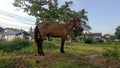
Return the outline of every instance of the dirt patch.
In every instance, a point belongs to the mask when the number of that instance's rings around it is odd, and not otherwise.
[[[34,65],[38,68],[42,68],[40,67],[45,68],[47,68],[51,66],[51,63],[59,58],[59,55],[48,55],[44,56],[34,55],[19,55],[21,56],[16,56],[11,58],[10,60],[12,64],[13,67],[14,65],[14,68],[30,68],[30,63],[27,61],[30,60],[34,60],[36,65]],[[31,62],[33,61],[29,61]]]
[[[51,66],[54,62],[55,61],[63,62],[66,61],[70,61],[71,59],[72,63],[74,63],[72,62],[76,63],[81,66],[96,66],[96,68],[120,68],[120,62],[116,61],[117,60],[107,59],[103,58],[101,54],[86,55],[82,54],[78,56],[69,54],[54,54],[52,55],[41,56],[37,55],[28,55],[16,56],[12,58],[11,59],[12,64],[14,67],[15,68],[30,68],[30,65],[28,61],[27,60],[27,59],[31,59],[36,61],[35,66],[38,68],[51,68]],[[66,60],[61,59],[63,58]]]

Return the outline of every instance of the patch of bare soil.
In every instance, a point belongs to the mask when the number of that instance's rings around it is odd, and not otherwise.
[[[36,61],[37,67],[34,68],[41,68],[41,67],[45,68],[49,68],[51,64],[53,61],[58,59],[59,57],[59,55],[53,55],[55,56],[49,55],[44,56],[34,55],[23,55],[21,56],[16,56],[11,58],[10,60],[12,64],[13,67],[16,68],[30,68],[30,65],[28,61],[26,60],[28,59],[32,59]]]
[[[41,68],[42,65],[42,68],[50,68],[52,64],[54,61],[55,60],[60,61],[58,59],[62,57],[64,57],[68,60],[75,60],[76,63],[83,66],[85,65],[96,66],[99,68],[120,68],[120,62],[117,61],[112,59],[107,59],[103,58],[101,54],[97,54],[97,52],[95,55],[95,51],[93,55],[86,55],[82,54],[78,56],[74,55],[66,54],[62,55],[64,54],[60,54],[48,55],[44,56],[34,55],[30,55],[16,56],[12,58],[11,59],[12,64],[14,67],[15,68],[31,68],[28,66],[30,66],[28,62],[27,63],[26,59],[32,59],[36,61],[36,63],[38,66],[34,68]],[[80,62],[81,61],[83,62]]]

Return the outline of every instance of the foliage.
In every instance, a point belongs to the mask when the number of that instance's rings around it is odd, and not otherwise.
[[[115,36],[118,37],[116,38],[120,40],[120,24],[116,29]]]
[[[81,36],[82,34],[83,33],[75,29],[73,29],[70,34],[71,37],[74,38],[78,36]]]
[[[59,44],[61,43],[61,39],[59,38],[53,38],[52,43]]]
[[[69,55],[65,55],[67,56],[59,56],[62,58],[60,58],[55,61],[54,60],[54,64],[53,62],[51,66],[53,66],[50,68],[57,68],[55,67],[62,68],[100,68],[97,66],[93,65],[89,63],[85,60],[77,56]]]
[[[52,43],[48,41],[45,41],[43,44],[43,48],[49,49],[53,49],[57,47]]]
[[[8,58],[0,58],[0,68],[13,68]]]
[[[88,44],[93,43],[92,38],[93,37],[87,37],[89,38],[84,38],[84,42]]]
[[[29,68],[35,68],[36,62],[37,61],[33,59],[29,59],[29,57],[26,61],[28,62],[29,66]]]
[[[119,47],[120,43],[119,41],[107,41],[101,44],[106,45],[118,45]]]
[[[103,56],[107,58],[112,58],[118,60],[120,57],[120,55],[119,48],[115,46],[114,47],[108,48],[107,47],[103,53]]]
[[[23,48],[30,46],[32,43],[30,41],[26,40],[18,39],[14,39],[14,40],[9,42],[5,41],[1,41],[0,44],[0,50],[3,50],[5,52],[11,52],[22,49]]]
[[[5,58],[0,58],[0,68],[35,68],[36,64],[36,60],[28,58],[24,59],[26,58],[17,57],[13,57],[9,58],[3,57]]]
[[[23,48],[17,51],[14,52],[17,54],[37,54],[37,47],[35,46],[30,46]]]

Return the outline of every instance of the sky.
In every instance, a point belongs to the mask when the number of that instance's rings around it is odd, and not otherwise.
[[[70,7],[72,10],[79,11],[82,9],[84,9],[89,13],[87,14],[89,21],[88,23],[92,28],[91,32],[100,32],[104,34],[109,34],[107,33],[114,34],[115,30],[115,29],[119,24],[120,26],[120,18],[119,20],[120,16],[120,0],[72,0],[73,2],[73,3]],[[35,18],[31,16],[30,16],[23,12],[23,10],[17,8],[12,5],[13,1],[14,0],[0,0],[0,26],[5,27],[9,27],[22,29],[29,30],[31,26],[32,27],[34,28]],[[63,4],[65,0],[58,0],[59,4]],[[67,0],[65,1],[69,1],[71,0]]]

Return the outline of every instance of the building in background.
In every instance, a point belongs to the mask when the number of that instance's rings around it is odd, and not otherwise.
[[[85,33],[82,35],[86,38],[91,38],[93,42],[98,42],[96,41],[102,40],[102,33]]]
[[[30,40],[31,38],[30,34],[25,31],[7,31],[9,32],[4,32],[3,35],[3,39],[9,41],[16,39],[14,38],[26,39]]]
[[[16,29],[12,28],[4,28],[0,27],[0,40],[5,40],[10,41],[16,39],[14,38],[26,39],[31,40],[32,39],[31,35],[27,32],[23,30]]]

